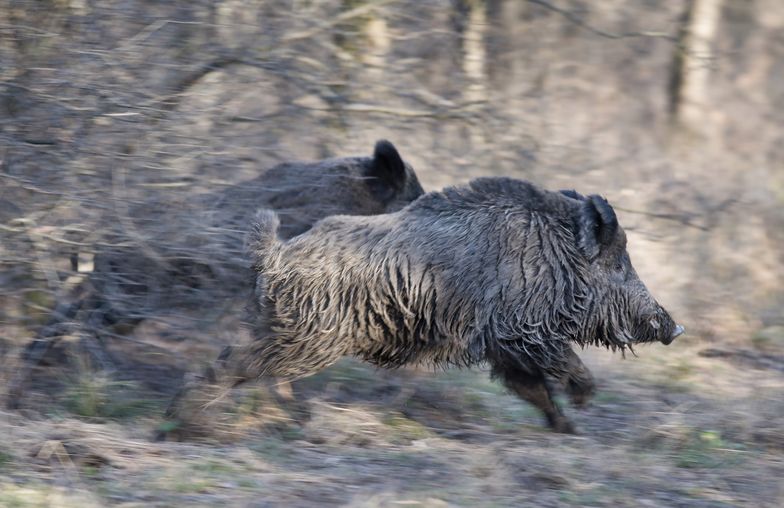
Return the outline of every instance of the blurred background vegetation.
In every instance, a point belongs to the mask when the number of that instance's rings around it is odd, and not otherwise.
[[[299,0],[158,2],[141,0],[0,0],[0,352],[7,380],[16,364],[14,360],[54,307],[84,277],[93,252],[110,242],[141,242],[168,219],[152,206],[239,183],[282,161],[369,154],[376,138],[390,138],[429,190],[488,174],[531,179],[544,186],[604,194],[615,206],[628,233],[630,253],[641,278],[689,332],[671,347],[703,351],[664,365],[647,365],[635,380],[657,371],[665,391],[684,379],[693,387],[711,386],[719,374],[738,382],[743,377],[717,358],[730,358],[761,387],[780,388],[784,349],[784,5],[778,0]],[[192,316],[172,313],[165,305],[128,342],[146,354],[177,356],[179,375],[236,338],[239,314],[230,312],[207,328],[190,326]],[[712,451],[732,449],[728,435],[745,444],[756,432],[775,440],[784,406],[767,400],[768,424],[751,421],[728,434],[701,424],[732,417],[722,402],[691,423],[666,421],[653,437],[678,443],[673,464],[711,468]],[[129,399],[137,381],[104,379],[89,373],[66,373],[63,408],[80,417],[156,414],[145,401]],[[527,472],[524,480],[499,479],[553,492],[553,504],[620,503],[610,480],[580,491],[570,479]],[[93,457],[52,430],[48,421],[39,432],[15,436],[35,450],[34,457]],[[227,471],[211,462],[197,476],[216,471],[222,479],[191,486],[188,472],[177,471],[160,500],[219,490]],[[129,209],[150,209],[141,237],[117,238],[111,226],[126,219]],[[415,441],[431,431],[401,425],[396,413],[372,424],[398,429],[391,443]],[[760,495],[773,507],[783,492],[757,487],[736,498],[706,497],[706,503],[743,502]],[[0,442],[0,473],[30,456]],[[62,504],[117,501],[112,492],[76,498],[56,497]],[[401,454],[394,468],[439,469]],[[410,498],[422,503],[463,502],[462,494]],[[502,395],[478,389],[485,408],[495,408]],[[36,499],[8,481],[8,500]],[[654,414],[685,414],[686,408],[650,409]],[[366,457],[368,470],[384,477],[388,472]],[[620,410],[610,391],[597,402]],[[631,387],[617,388],[615,394],[639,396]],[[584,443],[566,453],[585,458]],[[380,506],[397,497],[367,497]],[[18,433],[18,414],[4,413]],[[319,434],[312,421],[299,432]],[[767,469],[754,476],[759,483],[770,477]],[[79,259],[82,272],[74,272],[71,259]],[[407,383],[376,378],[368,383]],[[599,425],[593,414],[582,426]],[[234,490],[253,492],[255,483]],[[495,426],[511,425],[517,414]]]

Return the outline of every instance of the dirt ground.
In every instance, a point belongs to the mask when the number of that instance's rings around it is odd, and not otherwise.
[[[784,373],[760,364],[762,354],[720,356],[692,336],[670,347],[650,346],[625,359],[602,350],[585,350],[582,355],[598,377],[599,389],[594,402],[585,410],[566,409],[579,427],[579,436],[549,433],[534,410],[510,395],[478,369],[441,372],[379,371],[349,359],[295,385],[295,401],[283,402],[256,386],[228,395],[232,402],[211,413],[213,432],[200,440],[156,442],[152,438],[165,422],[162,417],[165,401],[134,381],[110,381],[86,369],[78,380],[65,371],[49,392],[61,394],[47,401],[43,395],[19,413],[0,412],[0,506],[544,506],[781,506],[784,500],[784,428],[780,416],[784,411]]]

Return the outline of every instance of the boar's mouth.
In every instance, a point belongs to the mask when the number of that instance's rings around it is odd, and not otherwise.
[[[600,308],[594,311],[589,309],[587,323],[580,328],[585,331],[580,335],[590,339],[586,340],[574,339],[583,345],[592,344],[623,353],[627,350],[634,354],[634,347],[641,344],[660,343],[668,345],[685,332],[684,327],[675,323],[666,310],[657,305],[657,308],[647,312],[631,308],[626,312],[610,311]]]
[[[622,323],[611,323],[615,326],[606,327],[603,334],[598,335],[604,339],[594,341],[613,350],[619,349],[622,353],[628,348],[634,355],[634,347],[641,344],[660,343],[667,345],[671,344],[676,338],[684,333],[684,327],[675,323],[664,310],[636,322],[630,330]]]

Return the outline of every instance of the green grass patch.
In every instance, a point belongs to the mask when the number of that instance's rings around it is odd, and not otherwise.
[[[722,437],[718,431],[710,430],[700,430],[694,429],[686,438],[680,447],[676,449],[674,457],[676,466],[681,468],[694,469],[717,468],[736,465],[744,459],[742,453],[743,449],[742,445],[728,441]]]
[[[193,470],[200,473],[206,473],[212,475],[232,475],[242,471],[240,468],[226,462],[213,459],[211,459],[204,462],[195,464],[192,467]]]
[[[558,494],[559,500],[566,503],[578,506],[608,506],[607,499],[608,493],[606,488],[595,488],[581,491],[567,490],[561,490]]]
[[[31,318],[34,322],[42,324],[48,317],[51,310],[54,306],[54,298],[50,291],[37,290],[30,290],[25,293],[23,302],[25,314]]]
[[[4,470],[10,465],[13,460],[13,456],[9,453],[4,450],[0,449],[0,471]]]
[[[697,369],[689,358],[679,358],[662,366],[662,369],[650,377],[651,381],[660,385],[668,391],[675,393],[688,393],[694,389],[694,385],[691,381],[693,376],[697,373]]]
[[[265,437],[250,444],[249,448],[269,462],[276,463],[283,463],[290,459],[290,445],[277,438],[271,437]]]
[[[409,443],[412,441],[432,437],[432,432],[422,424],[399,413],[394,412],[384,415],[382,422],[386,428],[386,433],[385,437],[394,443],[403,444]]]
[[[241,488],[250,490],[254,490],[259,487],[259,483],[255,480],[251,478],[244,477],[237,479],[237,485]]]
[[[323,386],[329,382],[347,382],[361,384],[376,384],[380,381],[376,370],[367,364],[360,363],[356,360],[349,358],[345,358],[329,368],[314,375],[299,381],[299,384],[306,386]]]
[[[7,508],[47,508],[51,507],[66,508],[92,508],[98,506],[95,499],[85,493],[76,492],[54,487],[36,482],[24,485],[17,485],[9,483],[0,483],[0,507]]]
[[[82,372],[70,381],[66,389],[64,397],[64,406],[71,413],[81,417],[99,419],[119,419],[136,417],[152,413],[160,402],[138,397],[139,388],[134,383],[122,381],[114,381],[100,374]]]
[[[175,479],[171,484],[171,489],[176,492],[182,494],[207,493],[216,487],[217,484],[215,480],[210,478],[201,478],[188,476]]]
[[[166,434],[174,432],[178,430],[182,427],[182,422],[175,420],[168,420],[170,421],[165,421],[159,424],[156,429],[158,432]]]
[[[784,326],[771,326],[757,331],[751,338],[751,343],[755,348],[764,352],[779,353],[784,352]]]
[[[87,466],[82,467],[81,471],[82,475],[88,478],[96,478],[101,470],[98,467],[89,465]]]
[[[620,403],[625,401],[626,399],[623,394],[614,391],[606,390],[599,390],[594,396],[592,400],[595,404],[615,404]]]

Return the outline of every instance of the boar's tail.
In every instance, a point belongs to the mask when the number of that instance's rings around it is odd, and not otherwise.
[[[270,249],[278,243],[277,233],[280,224],[278,216],[273,210],[267,209],[262,209],[257,212],[253,222],[249,240],[249,248],[257,263]]]

